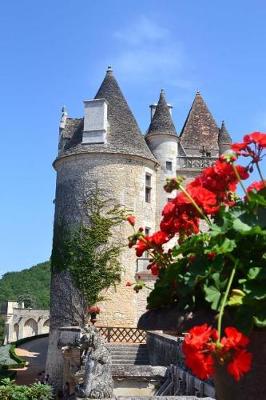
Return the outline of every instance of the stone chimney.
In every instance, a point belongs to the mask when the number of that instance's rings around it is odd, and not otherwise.
[[[107,125],[108,125],[107,118],[107,103],[105,99],[95,99],[93,100],[88,100],[84,101],[84,128],[82,140],[82,144],[95,144],[106,143]]]

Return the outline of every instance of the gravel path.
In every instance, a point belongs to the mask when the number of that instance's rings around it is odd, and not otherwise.
[[[29,364],[28,366],[22,369],[17,369],[16,383],[20,385],[26,384],[27,385],[36,382],[39,373],[45,370],[46,359],[48,344],[48,337],[43,337],[45,338],[33,339],[33,340],[23,344],[16,348],[16,354],[23,357]]]

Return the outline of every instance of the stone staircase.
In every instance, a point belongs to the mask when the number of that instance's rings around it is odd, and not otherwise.
[[[150,365],[147,344],[110,344],[109,342],[108,347],[111,350],[112,362],[113,365]]]

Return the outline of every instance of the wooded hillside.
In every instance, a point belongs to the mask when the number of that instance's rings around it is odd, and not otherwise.
[[[0,304],[4,301],[11,300],[17,301],[18,299],[25,300],[26,305],[35,308],[45,309],[49,308],[50,294],[50,262],[47,261],[36,265],[28,269],[16,272],[9,272],[3,275],[0,281]]]

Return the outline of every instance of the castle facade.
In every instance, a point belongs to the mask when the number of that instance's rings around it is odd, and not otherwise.
[[[55,227],[65,222],[70,227],[86,221],[85,200],[95,183],[120,204],[126,206],[136,217],[138,226],[142,226],[147,234],[158,229],[163,206],[171,196],[162,190],[166,179],[177,175],[182,175],[189,180],[199,173],[201,169],[211,164],[230,146],[231,140],[224,123],[219,128],[198,91],[181,132],[177,134],[171,115],[171,106],[167,103],[164,92],[161,91],[158,103],[151,106],[151,121],[145,137],[141,132],[133,115],[110,68],[108,68],[106,75],[95,97],[91,100],[84,100],[84,117],[80,119],[70,118],[64,108],[59,129],[59,150],[54,165],[57,174],[55,208]],[[137,259],[133,251],[128,249],[122,252],[120,259],[123,269],[121,282],[116,289],[110,288],[106,294],[106,300],[101,305],[100,324],[107,326],[136,326],[139,316],[145,311],[147,291],[136,294],[126,286],[126,281],[135,281],[136,275],[152,284],[154,279],[146,268],[147,262],[146,258]],[[55,384],[60,384],[62,373],[62,357],[57,348],[60,327],[77,324],[76,313],[80,306],[80,295],[73,286],[68,273],[59,269],[52,271],[50,323],[50,338],[47,365],[47,370]],[[126,223],[121,226],[119,234],[126,238],[132,233],[130,226]],[[54,239],[54,246],[60,246]]]

